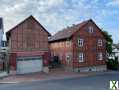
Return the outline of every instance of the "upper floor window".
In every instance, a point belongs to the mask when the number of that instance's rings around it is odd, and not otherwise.
[[[93,27],[91,26],[89,26],[89,33],[93,33]]]
[[[99,52],[101,53],[98,53],[97,58],[99,60],[103,60],[103,53]]]
[[[84,39],[78,39],[78,46],[81,47],[82,47],[84,43]]]
[[[102,46],[103,44],[103,43],[102,39],[98,39],[98,43],[97,44],[98,46]]]
[[[71,41],[67,40],[69,41],[66,41],[66,47],[69,47],[71,45]]]
[[[78,58],[79,62],[84,62],[84,53],[79,53]]]

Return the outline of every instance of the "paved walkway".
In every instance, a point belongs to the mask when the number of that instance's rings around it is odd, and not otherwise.
[[[62,70],[58,70],[57,69],[50,71],[48,74],[46,73],[41,72],[37,73],[28,74],[20,75],[15,75],[9,76],[0,80],[0,83],[21,83],[26,82],[39,81],[42,80],[40,81],[47,80],[62,79],[70,78],[79,77],[84,77],[93,75],[97,75],[107,73],[111,73],[109,72],[91,72],[79,73],[71,72]]]

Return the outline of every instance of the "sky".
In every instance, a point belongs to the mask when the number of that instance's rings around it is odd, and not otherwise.
[[[114,38],[114,43],[118,43],[119,41],[119,4],[119,0],[0,0],[0,17],[3,17],[4,21],[4,28],[5,32],[7,31],[29,16],[32,15],[49,31],[52,35],[59,31],[68,26],[72,26],[72,24],[77,24],[85,20],[92,19],[93,19],[96,24],[102,29],[109,32],[110,35],[111,33],[113,40]]]

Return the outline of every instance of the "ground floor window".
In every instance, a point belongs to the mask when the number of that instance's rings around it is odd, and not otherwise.
[[[66,56],[66,61],[69,62],[70,62],[72,58],[72,54],[71,53],[67,53]]]
[[[101,52],[100,51],[97,55],[97,59],[99,60],[103,60],[103,53]]]
[[[78,54],[78,58],[79,62],[84,62],[84,54],[85,53],[81,52]]]

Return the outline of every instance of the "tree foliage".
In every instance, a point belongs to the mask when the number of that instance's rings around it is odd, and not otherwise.
[[[119,70],[119,66],[118,57],[115,57],[115,60],[111,59],[108,60],[107,64],[107,68],[113,70]]]
[[[107,31],[103,31],[105,38],[107,42],[106,43],[106,49],[108,54],[111,54],[112,52],[112,46],[113,42],[112,35],[110,35]]]

